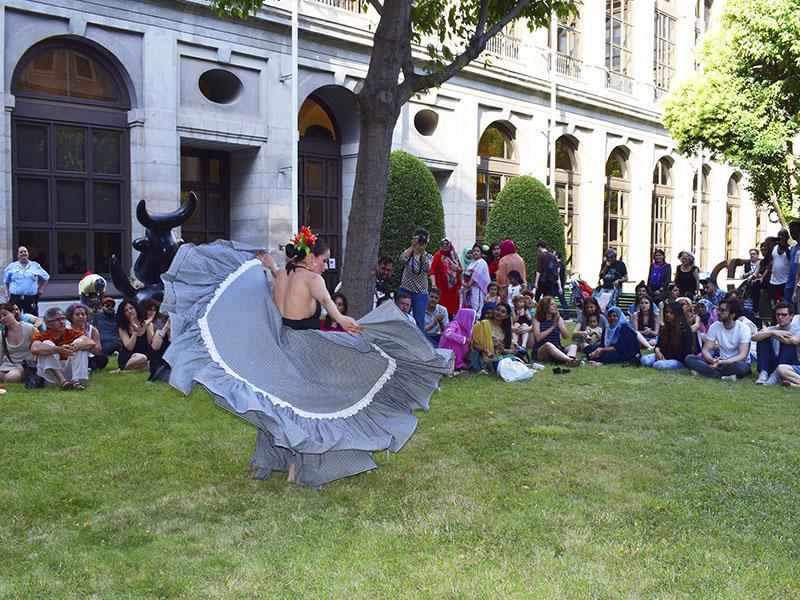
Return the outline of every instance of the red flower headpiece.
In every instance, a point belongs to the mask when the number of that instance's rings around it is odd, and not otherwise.
[[[317,237],[308,226],[303,226],[301,230],[292,237],[290,241],[296,249],[304,249],[308,255],[311,253],[310,246],[315,246]]]

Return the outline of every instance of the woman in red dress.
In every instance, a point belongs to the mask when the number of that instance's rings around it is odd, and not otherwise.
[[[454,315],[460,307],[459,292],[461,285],[461,276],[462,268],[458,254],[448,239],[442,239],[439,250],[434,255],[429,274],[433,280],[433,285],[439,289],[441,293],[440,304],[445,307],[449,315]]]

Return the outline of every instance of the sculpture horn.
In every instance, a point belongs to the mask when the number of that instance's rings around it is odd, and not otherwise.
[[[196,209],[198,201],[195,192],[190,192],[187,198],[176,211],[169,213],[152,214],[147,211],[145,200],[141,200],[138,204],[136,210],[137,218],[142,225],[146,228],[155,229],[171,229],[179,226],[187,221],[192,215]]]

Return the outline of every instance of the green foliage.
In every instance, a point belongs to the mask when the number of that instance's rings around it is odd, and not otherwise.
[[[556,203],[546,186],[532,176],[520,176],[511,179],[498,195],[490,212],[486,230],[486,239],[494,243],[508,238],[514,241],[528,268],[529,280],[534,272],[538,256],[537,243],[541,240],[546,241],[550,250],[563,252],[565,244],[564,225]]]
[[[418,157],[403,151],[393,151],[390,156],[389,182],[386,196],[380,242],[380,254],[389,256],[395,259],[395,272],[392,279],[392,288],[398,287],[402,268],[397,258],[403,250],[409,247],[413,232],[419,227],[425,228],[430,234],[429,252],[433,254],[438,248],[437,242],[445,236],[444,212],[439,187],[433,175],[426,165]]]
[[[722,18],[722,27],[704,43],[704,71],[685,82],[665,101],[664,123],[682,153],[695,154],[701,147],[749,173],[751,191],[757,202],[764,203],[775,197],[788,210],[797,192],[796,170],[793,157],[792,139],[800,132],[800,43],[800,0],[729,0]]]

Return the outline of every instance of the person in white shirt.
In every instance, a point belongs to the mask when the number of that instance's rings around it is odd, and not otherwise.
[[[769,284],[770,284],[770,293],[772,297],[783,299],[787,282],[789,278],[790,268],[790,260],[791,250],[789,246],[789,232],[785,229],[781,229],[777,235],[778,242],[772,250],[772,267]]]
[[[711,325],[705,337],[700,358],[689,354],[685,359],[686,366],[701,375],[712,378],[719,378],[736,382],[737,377],[745,377],[751,373],[749,359],[752,333],[745,324],[738,320],[742,311],[741,304],[736,300],[723,300],[717,309],[718,321]],[[719,355],[715,356],[712,352],[716,344],[719,348]]]
[[[798,365],[798,356],[797,347],[800,342],[800,320],[794,318],[794,306],[791,302],[781,301],[775,307],[775,320],[778,324],[759,331],[752,336],[753,341],[757,343],[757,367],[759,374],[756,383],[770,385],[777,383],[781,380],[776,371],[778,365]]]

